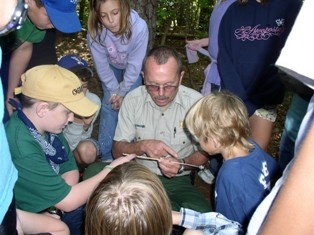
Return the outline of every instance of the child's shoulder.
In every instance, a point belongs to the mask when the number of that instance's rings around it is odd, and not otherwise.
[[[88,90],[86,93],[86,97],[95,103],[99,106],[101,105],[101,100],[99,96],[95,93],[92,92]]]
[[[20,135],[16,133],[21,133],[26,132],[28,131],[25,126],[23,122],[18,118],[17,113],[18,112],[14,112],[11,116],[8,122],[5,123],[5,129],[7,133],[7,137],[9,135]]]
[[[131,16],[132,25],[135,26],[133,25],[137,25],[137,27],[147,27],[147,25],[146,21],[142,18],[140,16],[136,11],[132,9],[130,14]]]

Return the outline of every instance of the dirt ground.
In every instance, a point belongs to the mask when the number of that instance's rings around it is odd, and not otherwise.
[[[91,67],[94,71],[94,79],[90,81],[89,87],[91,91],[97,94],[102,98],[102,91],[100,83],[96,73],[93,67],[93,63],[91,57],[90,52],[86,43],[85,32],[74,35],[67,36],[65,35],[58,35],[56,49],[57,47],[57,54],[59,58],[64,55],[72,53],[79,55],[88,61]],[[209,62],[208,58],[204,56],[200,55],[200,60],[195,64],[188,65],[185,53],[185,44],[184,40],[168,40],[165,44],[175,47],[181,54],[184,62],[185,68],[185,75],[183,80],[183,84],[187,86],[195,89],[200,90],[202,85],[203,79],[203,72]],[[287,110],[290,102],[291,94],[288,92],[283,103],[278,108],[278,113],[277,120],[273,129],[272,136],[268,151],[274,158],[278,158],[278,153],[279,143]],[[208,185],[197,176],[195,179],[195,184],[206,197],[210,202],[212,197],[212,186]],[[98,123],[96,122],[93,135],[97,138],[98,132]],[[155,45],[159,45],[156,42]]]

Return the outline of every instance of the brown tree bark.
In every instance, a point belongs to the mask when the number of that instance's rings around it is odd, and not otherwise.
[[[149,34],[148,50],[149,49],[150,49],[154,46],[156,30],[156,16],[157,0],[130,0],[131,7],[138,12],[141,17],[145,20],[148,26]]]

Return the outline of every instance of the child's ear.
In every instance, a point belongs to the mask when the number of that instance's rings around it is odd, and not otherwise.
[[[215,139],[213,139],[214,147],[216,148],[220,148],[221,146],[220,142]]]
[[[36,111],[37,115],[41,118],[44,117],[49,110],[49,104],[46,102],[38,102],[36,106]]]

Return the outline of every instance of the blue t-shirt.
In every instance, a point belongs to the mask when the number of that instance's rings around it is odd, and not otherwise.
[[[254,143],[255,147],[247,156],[236,158],[224,161],[224,162],[217,175],[215,191],[216,207],[216,211],[222,214],[231,220],[237,221],[244,226],[246,226],[254,211],[258,205],[270,191],[270,181],[278,171],[278,166],[276,161],[269,155],[261,149],[258,145]]]
[[[0,173],[0,222],[1,224],[5,215],[12,200],[13,196],[13,190],[15,183],[17,179],[17,171],[14,166],[12,162],[10,153],[5,132],[3,123],[2,121],[4,113],[4,100],[3,95],[2,84],[0,81],[0,120],[1,118],[0,125],[0,164],[1,168]],[[1,65],[2,52],[0,48],[0,63]]]

